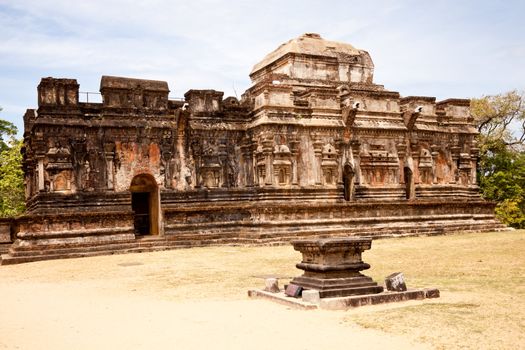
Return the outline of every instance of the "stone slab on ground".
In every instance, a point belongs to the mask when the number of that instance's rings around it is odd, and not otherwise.
[[[319,308],[316,304],[305,302],[300,298],[295,298],[286,296],[284,292],[274,293],[268,292],[260,289],[248,290],[248,297],[253,298],[267,299],[287,306],[299,309],[309,310]]]
[[[402,292],[392,292],[388,291],[376,294],[362,295],[345,297],[331,298],[321,298],[319,304],[316,304],[304,301],[300,298],[287,297],[283,292],[279,293],[271,293],[259,289],[249,290],[247,295],[251,298],[259,298],[266,299],[280,303],[289,306],[302,309],[316,309],[341,310],[368,305],[373,305],[386,303],[399,302],[411,300],[420,300],[430,298],[438,298],[440,295],[439,290],[434,288],[424,288],[420,289],[412,289]]]

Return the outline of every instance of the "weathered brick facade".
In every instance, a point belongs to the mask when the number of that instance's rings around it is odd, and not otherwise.
[[[303,236],[390,235],[431,234],[453,231],[486,230],[500,227],[493,214],[493,205],[480,199],[476,182],[476,164],[478,153],[468,100],[452,99],[438,102],[432,97],[404,97],[373,82],[373,63],[368,53],[346,44],[324,40],[315,34],[306,34],[282,45],[254,67],[250,75],[253,84],[239,100],[214,90],[188,90],[183,101],[170,100],[167,82],[103,76],[101,82],[102,103],[79,103],[79,86],[74,79],[43,78],[38,87],[38,110],[28,110],[24,117],[25,129],[24,165],[28,213],[16,220],[16,240],[1,262],[6,263],[124,251],[148,250],[190,245],[279,242]]]

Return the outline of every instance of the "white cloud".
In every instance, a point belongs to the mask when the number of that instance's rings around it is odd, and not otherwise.
[[[280,44],[305,32],[317,32],[327,39],[345,41],[370,52],[376,65],[376,82],[404,94],[435,95],[439,98],[472,96],[523,87],[525,52],[522,37],[525,27],[517,14],[525,8],[518,2],[508,1],[496,12],[492,3],[468,1],[463,2],[443,1],[430,3],[411,0],[389,1],[315,1],[311,0],[223,1],[212,0],[188,1],[151,1],[97,0],[74,2],[67,0],[20,0],[9,2],[0,0],[0,77],[0,104],[5,106],[2,116],[12,112],[6,106],[35,106],[37,81],[44,75],[77,78],[83,90],[97,90],[101,74],[167,80],[174,96],[182,96],[189,88],[212,88],[225,91],[225,95],[233,95],[233,84],[239,96],[250,84],[248,74],[255,63]],[[18,92],[13,92],[6,79],[18,80]]]

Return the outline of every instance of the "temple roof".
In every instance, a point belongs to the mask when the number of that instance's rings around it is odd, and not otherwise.
[[[311,33],[306,33],[296,38],[291,40],[281,45],[275,50],[270,53],[261,61],[254,66],[250,74],[252,74],[274,62],[289,53],[312,55],[320,56],[335,57],[342,54],[345,55],[359,55],[360,51],[351,45],[346,43],[324,40],[319,34]]]

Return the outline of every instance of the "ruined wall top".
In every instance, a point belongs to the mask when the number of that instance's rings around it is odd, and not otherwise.
[[[103,76],[101,80],[100,89],[103,99],[103,103],[105,107],[114,108],[131,108],[157,110],[161,111],[168,109],[168,98],[169,90],[167,82],[162,81],[138,79],[109,76]]]
[[[123,89],[135,89],[140,88],[144,90],[151,91],[156,91],[169,92],[168,84],[164,81],[149,80],[110,76],[102,76],[100,86],[101,91],[106,88]]]

